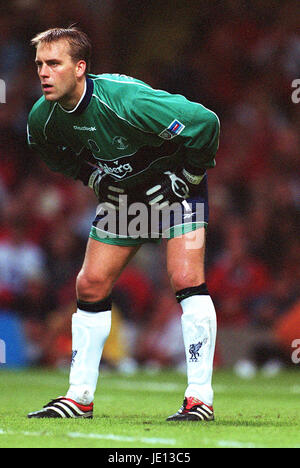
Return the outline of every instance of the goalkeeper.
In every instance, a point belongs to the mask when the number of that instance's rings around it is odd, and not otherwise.
[[[145,242],[159,242],[162,237],[167,238],[166,252],[168,273],[174,293],[182,308],[182,327],[187,363],[187,386],[182,407],[167,421],[188,420],[207,421],[214,420],[212,378],[216,333],[216,316],[214,306],[206,286],[204,268],[205,246],[205,230],[208,222],[207,169],[214,167],[219,140],[219,120],[215,114],[200,104],[192,102],[182,96],[155,89],[141,81],[124,75],[110,74],[93,75],[89,73],[91,46],[88,36],[75,27],[50,29],[37,35],[32,42],[36,49],[36,64],[43,95],[34,105],[28,118],[28,143],[40,156],[50,169],[82,182],[95,192],[99,204],[87,244],[85,259],[76,283],[77,309],[72,318],[72,360],[70,372],[69,388],[65,396],[51,400],[42,410],[28,414],[29,418],[92,418],[94,395],[98,379],[102,351],[111,327],[111,295],[114,284],[130,260]],[[144,215],[154,211],[158,216],[155,226],[149,224],[149,216],[141,233],[124,232],[123,220],[130,221],[135,212],[129,210],[136,203],[143,207]],[[106,222],[111,216],[119,222],[114,223]]]

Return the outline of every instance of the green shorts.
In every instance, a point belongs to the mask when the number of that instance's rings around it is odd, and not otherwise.
[[[164,239],[168,240],[173,238],[178,237],[203,227],[207,228],[209,215],[207,181],[206,176],[199,187],[199,191],[196,196],[189,198],[182,203],[177,203],[173,205],[168,209],[164,209],[160,212],[140,204],[131,205],[129,209],[119,211],[107,208],[105,204],[99,205],[96,217],[92,224],[89,237],[95,240],[112,245],[127,246],[137,246],[146,243],[159,243]]]

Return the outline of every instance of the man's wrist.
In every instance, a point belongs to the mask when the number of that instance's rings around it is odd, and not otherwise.
[[[82,181],[84,185],[88,186],[89,184],[90,179],[91,175],[95,172],[95,167],[92,166],[86,163],[83,163],[79,170],[79,171],[76,177],[76,180],[80,180]]]
[[[204,177],[205,175],[205,173],[204,173],[200,175],[190,173],[189,171],[184,168],[182,172],[183,175],[187,182],[193,185],[199,185]]]
[[[99,172],[100,172],[99,169],[94,169],[94,170],[90,175],[88,182],[88,185],[91,189],[95,191],[95,180],[98,179],[99,175],[100,175]]]

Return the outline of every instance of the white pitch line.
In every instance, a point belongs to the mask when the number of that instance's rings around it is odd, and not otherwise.
[[[105,380],[105,375],[99,383],[99,392],[107,387],[123,390],[132,390],[138,392],[164,392],[168,393],[173,392],[182,392],[185,387],[185,383],[168,382],[131,380],[122,380],[122,376],[119,381],[109,380]],[[39,376],[30,376],[30,383],[36,383],[40,386],[62,386],[66,384],[66,377],[63,375],[56,376],[46,375],[44,379],[41,380]],[[226,393],[231,390],[228,386],[221,384],[215,384],[214,389],[216,393]]]
[[[228,448],[256,448],[256,445],[252,443],[248,442],[245,443],[236,441],[228,440],[219,440],[217,443],[219,447]]]
[[[163,445],[176,445],[176,439],[150,438],[143,437],[139,438],[129,436],[125,436],[114,434],[107,434],[87,433],[73,432],[69,432],[63,435],[72,438],[77,438],[99,440],[109,440],[119,442],[146,443],[144,444],[154,445],[158,444]],[[7,435],[14,436],[19,435],[31,437],[52,436],[54,435],[49,432],[41,432],[19,431],[5,431],[2,429],[0,429],[0,435]]]
[[[137,380],[126,381],[126,380],[115,381],[105,380],[105,377],[101,377],[103,378],[99,384],[99,389],[103,388],[105,389],[108,385],[110,389],[111,388],[128,390],[158,392],[166,392],[181,391],[184,386],[184,384],[181,385],[177,383],[169,382],[139,381]],[[31,383],[36,380],[39,385],[47,386],[52,385],[59,386],[65,383],[65,377],[48,376],[41,380],[39,376],[35,376],[30,378]]]
[[[175,445],[177,440],[173,439],[151,438],[147,438],[143,437],[139,438],[128,436],[123,436],[112,434],[100,434],[90,433],[88,434],[84,433],[72,432],[67,434],[67,436],[73,438],[97,439],[98,440],[108,440],[128,442],[139,442],[151,444],[164,444]]]
[[[300,394],[300,385],[295,385],[291,387],[290,392],[293,394]]]
[[[182,384],[162,382],[163,383],[149,381],[151,382],[127,381],[129,382],[123,381],[118,381],[120,382],[115,382],[110,385],[113,387],[122,390],[130,390],[139,392],[143,392],[147,391],[152,392],[168,392],[166,393],[175,392],[182,392],[185,387],[185,383]],[[220,384],[216,384],[214,388],[215,393],[226,393],[230,391],[229,387]]]
[[[144,382],[132,381],[128,382],[124,381],[119,381],[121,382],[116,382],[111,384],[114,388],[126,390],[140,391],[145,392],[143,391],[156,392],[170,392],[181,391],[184,385],[174,383]]]

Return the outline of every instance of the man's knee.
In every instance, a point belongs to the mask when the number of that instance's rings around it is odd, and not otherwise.
[[[76,286],[77,297],[83,301],[88,302],[93,302],[101,300],[105,298],[110,295],[112,288],[112,284],[110,280],[99,273],[97,275],[83,270],[81,270],[77,277]]]
[[[182,270],[169,272],[169,274],[171,285],[175,293],[176,292],[182,290],[186,288],[194,287],[205,282],[205,278],[204,271],[201,269],[194,270],[192,268],[186,271]]]

